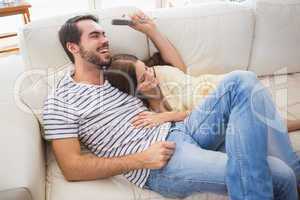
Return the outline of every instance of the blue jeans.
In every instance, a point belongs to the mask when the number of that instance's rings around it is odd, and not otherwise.
[[[174,198],[184,198],[196,192],[209,192],[223,194],[228,194],[231,200],[269,200],[273,199],[288,200],[297,200],[297,183],[300,179],[300,159],[293,150],[284,124],[275,108],[270,95],[261,84],[254,73],[245,71],[235,71],[226,75],[214,92],[210,95],[182,122],[177,122],[171,127],[167,140],[176,142],[176,150],[166,166],[157,170],[151,170],[145,187],[157,192],[164,196]],[[225,152],[221,150],[225,144]]]

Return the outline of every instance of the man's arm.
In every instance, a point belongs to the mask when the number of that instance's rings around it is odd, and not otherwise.
[[[184,72],[186,72],[186,68],[187,68],[182,59],[178,51],[177,50],[166,37],[161,34],[156,27],[156,26],[153,21],[149,18],[148,18],[144,13],[140,12],[135,14],[131,17],[134,25],[130,26],[133,28],[147,35],[151,40],[159,51],[164,61],[178,68]]]
[[[172,155],[175,148],[175,143],[171,142],[160,142],[156,143],[151,146],[146,150],[140,153],[120,157],[108,158],[104,158],[98,157],[92,154],[82,154],[80,150],[80,144],[77,138],[73,138],[69,139],[58,139],[52,141],[52,148],[54,152],[56,158],[65,178],[69,181],[92,180],[106,178],[128,172],[132,170],[145,168],[152,169],[158,169],[164,166]]]

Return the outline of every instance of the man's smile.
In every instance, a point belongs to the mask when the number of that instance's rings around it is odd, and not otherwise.
[[[97,51],[98,52],[101,54],[104,54],[109,53],[109,50],[107,45],[106,47],[98,48]]]

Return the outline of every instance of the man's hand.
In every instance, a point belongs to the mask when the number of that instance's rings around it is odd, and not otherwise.
[[[158,144],[152,146],[145,151],[142,152],[124,156],[107,158],[98,157],[92,154],[82,154],[80,148],[80,144],[77,138],[70,138],[65,139],[58,139],[52,141],[52,147],[60,168],[65,176],[66,180],[71,181],[80,181],[101,179],[129,172],[129,171],[138,169],[147,168],[158,168],[164,165],[166,161],[163,161],[168,158],[165,151],[168,146],[173,146],[167,144],[161,146]]]
[[[156,30],[156,26],[152,19],[151,19],[141,11],[137,12],[130,16],[133,23],[133,25],[130,25],[130,27],[147,35],[151,32],[155,30]]]
[[[176,146],[175,142],[171,142],[165,141],[163,142],[159,142],[155,143],[149,147],[149,148],[144,151],[140,153],[141,157],[143,160],[143,168],[152,169],[159,169],[165,166],[173,154]]]

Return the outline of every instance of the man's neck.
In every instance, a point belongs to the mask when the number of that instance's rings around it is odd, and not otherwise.
[[[73,78],[75,82],[88,84],[95,85],[100,85],[104,84],[104,80],[103,71],[101,70],[96,66],[92,64],[84,62],[85,63],[77,63],[79,62],[75,63],[75,71],[73,77]]]

